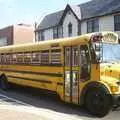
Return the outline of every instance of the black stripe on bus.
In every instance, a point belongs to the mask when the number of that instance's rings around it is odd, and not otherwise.
[[[53,82],[46,80],[42,80],[29,78],[20,77],[8,75],[7,77],[14,78],[21,79],[25,80],[38,82],[51,84]]]
[[[39,75],[43,75],[57,77],[63,77],[63,74],[59,73],[46,73],[38,72],[26,71],[22,71],[18,70],[20,71],[13,70],[3,69],[4,70],[0,69],[0,71],[12,72],[21,73],[32,74]]]
[[[61,52],[61,49],[51,49],[51,52]]]
[[[57,82],[57,85],[63,86],[63,83],[61,82]]]
[[[41,51],[39,52],[41,53],[49,53],[49,50],[43,50]]]
[[[40,66],[44,67],[42,66],[49,67],[62,67],[64,66],[60,63],[56,64],[57,63],[46,64],[48,63],[33,63],[35,62],[31,63],[24,63],[20,62],[16,63],[18,62],[14,63],[8,63],[10,62],[6,63],[8,62],[4,63],[0,63],[2,65],[16,65],[29,66]]]

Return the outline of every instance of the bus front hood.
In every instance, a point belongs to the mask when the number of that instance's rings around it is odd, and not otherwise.
[[[120,63],[101,63],[100,66],[100,74],[101,78],[100,79],[105,81],[109,81],[112,85],[112,83],[116,83],[120,84]]]

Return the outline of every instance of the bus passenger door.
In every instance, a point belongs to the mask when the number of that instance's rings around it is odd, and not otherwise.
[[[65,47],[65,57],[64,61],[65,59],[64,64],[65,62],[64,67],[64,69],[65,73],[64,71],[65,75],[64,73],[65,78],[64,76],[65,82],[64,81],[65,85],[64,83],[65,87],[64,85],[65,90],[64,88],[65,101],[67,102],[71,102],[77,104],[78,104],[79,100],[79,96],[78,98],[79,92],[79,72],[80,74],[79,69],[80,71],[79,66],[79,47]]]
[[[91,65],[91,61],[90,63],[91,59],[90,61],[90,55],[89,50],[87,45],[81,45],[80,48],[80,81],[83,82],[84,82],[90,79],[90,75]]]

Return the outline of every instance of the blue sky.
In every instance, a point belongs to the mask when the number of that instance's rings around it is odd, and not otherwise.
[[[67,3],[73,5],[75,5],[89,1],[91,0],[0,0],[0,28],[8,26],[13,24],[24,23],[30,24],[34,24],[35,20],[38,24],[42,20],[45,15],[58,11],[64,9]]]

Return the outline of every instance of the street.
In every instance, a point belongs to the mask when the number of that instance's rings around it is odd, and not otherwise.
[[[96,118],[96,117],[89,114],[84,108],[68,104],[65,103],[59,100],[56,96],[43,93],[42,91],[30,89],[30,88],[17,87],[13,87],[12,89],[5,91],[0,90],[0,120],[29,120],[27,119],[32,120],[90,120],[95,119],[99,120],[101,118]],[[101,119],[104,120],[111,120],[116,119],[114,120],[119,120],[120,114],[119,116],[120,111],[119,110],[115,110],[110,113],[110,114],[103,118]]]

